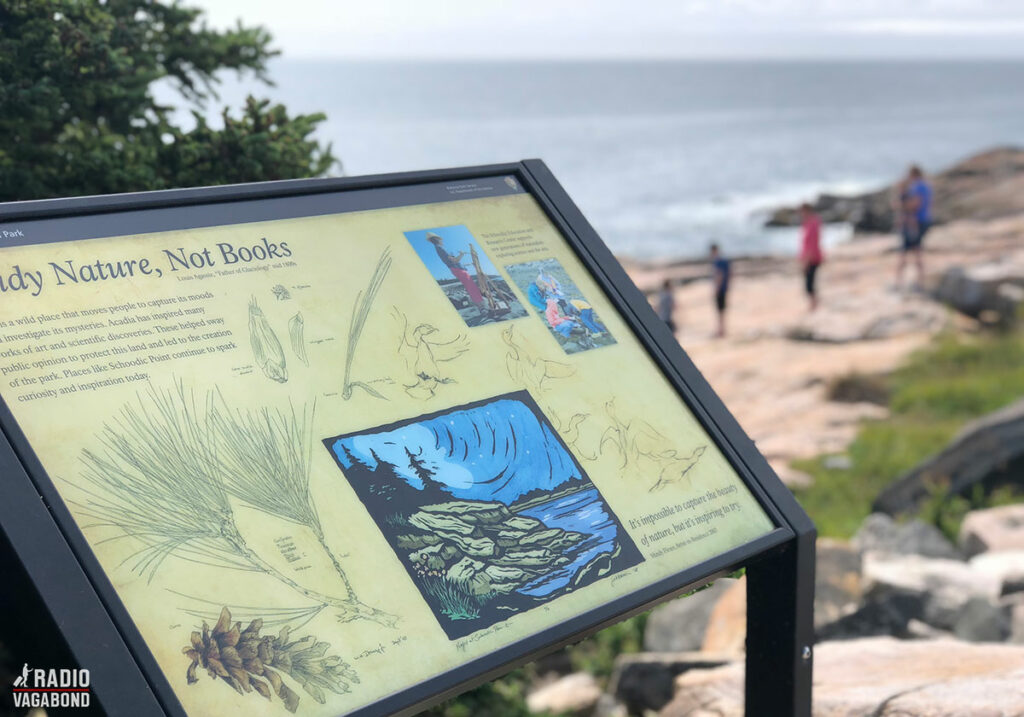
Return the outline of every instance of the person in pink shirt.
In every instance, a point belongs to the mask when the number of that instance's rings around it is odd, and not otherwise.
[[[817,272],[824,259],[821,247],[821,232],[822,222],[820,216],[815,212],[810,204],[804,203],[800,208],[802,223],[802,243],[800,255],[800,261],[804,272],[805,290],[809,299],[809,310],[814,311],[818,304],[815,281]]]
[[[568,338],[573,330],[580,325],[572,319],[566,317],[560,313],[557,301],[553,298],[547,298],[545,316],[550,327],[564,336]]]

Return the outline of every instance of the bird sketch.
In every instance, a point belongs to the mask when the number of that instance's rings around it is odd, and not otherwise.
[[[582,446],[581,428],[589,417],[590,414],[583,412],[576,412],[564,420],[550,407],[546,407],[546,412],[555,428],[566,444],[572,448],[579,457],[591,462],[597,459],[596,453],[588,451]]]
[[[605,412],[610,424],[603,433],[600,442],[600,451],[603,455],[607,449],[617,453],[621,462],[619,468],[624,469],[645,459],[657,460],[672,451],[662,448],[669,440],[647,422],[634,417],[626,418],[621,415],[613,398],[605,403]]]
[[[570,378],[576,374],[576,367],[570,363],[543,358],[533,350],[525,339],[517,334],[514,326],[507,326],[502,333],[502,339],[508,348],[505,358],[506,369],[511,379],[521,386],[531,391],[535,397],[543,406],[553,425],[567,445],[571,447],[579,457],[589,461],[595,460],[597,456],[594,452],[585,450],[581,445],[580,429],[590,414],[583,412],[576,412],[564,419],[552,408],[544,397],[558,380]]]
[[[569,363],[542,358],[529,348],[525,340],[516,334],[514,326],[507,326],[502,333],[502,340],[508,347],[505,360],[507,372],[512,379],[526,388],[535,391],[545,390],[551,381],[573,376],[576,372],[576,367]]]
[[[680,458],[676,457],[668,458],[663,458],[664,466],[660,471],[658,479],[649,490],[649,492],[656,492],[672,484],[688,480],[689,475],[705,452],[707,447],[703,445],[694,449],[689,456]]]
[[[618,455],[621,470],[634,469],[642,475],[652,468],[658,471],[658,477],[647,491],[654,492],[685,479],[706,451],[706,446],[698,446],[689,456],[681,457],[676,449],[671,446],[669,439],[644,420],[634,417],[624,417],[615,404],[615,398],[605,403],[605,412],[610,423],[602,435],[599,445],[599,453],[613,452]]]
[[[441,365],[453,361],[461,356],[469,350],[469,338],[460,333],[450,337],[441,335],[439,329],[429,323],[421,323],[411,327],[407,316],[397,307],[393,307],[392,314],[399,326],[398,354],[402,358],[407,374],[407,379],[401,382],[407,395],[413,398],[425,400],[434,397],[440,386],[456,382]]]

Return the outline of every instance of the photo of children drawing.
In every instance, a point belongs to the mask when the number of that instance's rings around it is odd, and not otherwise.
[[[463,224],[445,227],[405,232],[406,237],[418,255],[467,325],[471,327],[527,316],[527,312],[468,229]]]
[[[575,353],[616,343],[614,338],[603,324],[590,303],[586,300],[558,261],[553,258],[506,266],[505,269],[516,284],[527,296],[530,306],[546,324],[553,335],[566,353]]]

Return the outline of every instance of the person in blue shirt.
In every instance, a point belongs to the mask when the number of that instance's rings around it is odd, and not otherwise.
[[[538,286],[536,282],[530,282],[527,293],[529,302],[535,309],[542,313],[546,312],[547,304],[543,290]]]
[[[726,333],[725,313],[727,305],[727,296],[731,272],[730,261],[721,255],[720,248],[716,242],[710,245],[710,254],[713,272],[714,299],[717,312],[717,328],[715,336],[722,339]]]
[[[898,201],[899,216],[898,221],[902,239],[902,249],[897,269],[897,286],[901,284],[905,266],[909,255],[914,260],[917,278],[916,285],[920,287],[923,283],[924,277],[923,250],[923,239],[932,222],[932,188],[926,180],[920,167],[915,165],[910,167],[907,177],[900,185]]]

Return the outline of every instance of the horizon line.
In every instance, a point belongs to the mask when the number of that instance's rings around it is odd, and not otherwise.
[[[355,54],[309,54],[281,51],[273,60],[293,60],[371,62],[469,63],[521,63],[544,62],[581,63],[622,63],[626,62],[647,63],[699,62],[748,63],[754,62],[775,63],[889,63],[893,62],[922,63],[956,63],[991,62],[1024,63],[1024,52],[1017,54],[947,56],[931,55],[872,55],[868,56],[848,55],[724,55],[704,54],[682,55],[534,55],[512,56],[478,55],[377,55]]]

